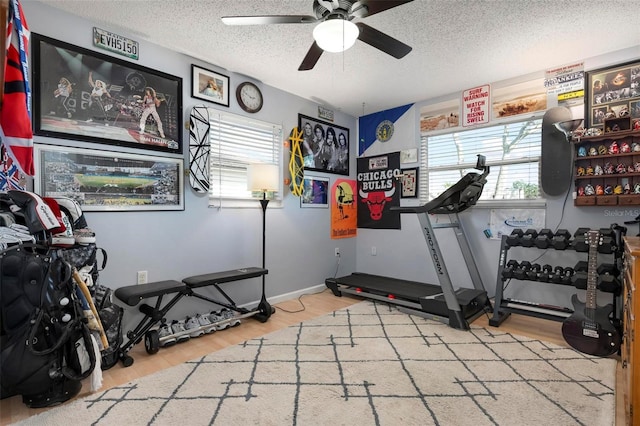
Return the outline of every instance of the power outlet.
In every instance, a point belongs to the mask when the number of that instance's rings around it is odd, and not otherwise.
[[[335,257],[340,257],[340,250],[337,246],[335,249]]]
[[[148,281],[148,271],[138,271],[137,274],[137,284],[146,284]]]

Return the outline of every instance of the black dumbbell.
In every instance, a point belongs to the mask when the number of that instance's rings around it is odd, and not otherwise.
[[[605,237],[601,237],[597,248],[598,253],[606,254],[610,254],[614,252],[616,250],[615,239],[609,236],[603,236]]]
[[[571,285],[571,279],[574,274],[574,269],[570,267],[566,267],[563,271],[563,276],[561,280],[561,283],[565,285]]]
[[[545,228],[540,231],[534,241],[534,245],[540,249],[544,249],[548,248],[551,244],[551,240],[553,237],[553,232],[551,229],[547,229]]]
[[[507,237],[506,241],[507,245],[512,246],[519,246],[521,243],[521,237],[523,236],[523,232],[522,229],[517,228],[512,231],[512,233]]]
[[[602,292],[617,293],[620,288],[620,283],[618,279],[612,275],[607,274],[603,275],[600,275],[598,281],[598,287]]]
[[[519,280],[525,280],[527,277],[527,273],[531,267],[531,263],[528,261],[522,261],[517,269],[514,270],[513,277]]]
[[[564,229],[559,229],[554,235],[552,239],[552,243],[551,244],[554,249],[559,250],[564,250],[569,247],[571,235],[568,230]]]
[[[538,280],[538,276],[541,270],[541,265],[537,263],[534,263],[526,273],[528,279],[534,281]]]
[[[542,282],[547,282],[551,279],[550,278],[553,273],[553,269],[551,265],[547,264],[546,264],[544,265],[543,265],[538,277],[538,280]]]
[[[513,273],[515,269],[519,268],[519,264],[515,259],[514,261],[513,259],[508,261],[505,267],[503,268],[502,273],[502,278],[504,279],[508,279],[513,277]]]
[[[535,239],[537,238],[538,234],[537,230],[535,229],[527,229],[521,238],[521,245],[524,247],[533,247]]]
[[[587,272],[585,271],[578,271],[574,273],[574,274],[571,278],[571,285],[572,285],[578,289],[586,289],[587,279]]]
[[[574,238],[582,237],[586,237],[586,234],[592,229],[585,227],[580,227],[573,233]]]
[[[584,235],[580,236],[576,236],[571,242],[571,247],[577,252],[587,252],[589,249],[589,244],[588,244]]]
[[[556,266],[554,269],[554,273],[552,274],[550,278],[551,282],[558,284],[561,284],[564,276],[564,268],[560,266]]]
[[[587,272],[588,270],[588,262],[586,261],[578,261],[574,267],[574,271],[577,273],[578,272]]]
[[[616,265],[611,263],[601,263],[597,268],[597,272],[599,275],[603,275],[607,274],[615,276],[619,276],[619,271]]]

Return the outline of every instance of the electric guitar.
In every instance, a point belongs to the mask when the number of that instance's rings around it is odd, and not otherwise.
[[[589,247],[586,298],[586,303],[580,302],[577,295],[573,295],[571,300],[574,307],[574,313],[562,323],[562,334],[566,341],[575,349],[581,352],[597,356],[608,356],[617,352],[621,342],[620,335],[609,319],[614,306],[610,304],[599,308],[596,303],[597,281],[597,249],[599,242],[599,231],[595,230],[587,233],[586,237]]]

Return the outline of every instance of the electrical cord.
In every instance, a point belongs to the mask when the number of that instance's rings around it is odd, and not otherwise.
[[[282,308],[278,306],[275,306],[275,308],[280,310],[286,313],[297,313],[302,312],[306,310],[306,307],[302,301],[303,296],[308,296],[310,295],[323,293],[329,290],[328,288],[327,288],[322,291],[317,293],[307,293],[300,295],[297,299],[299,303],[301,306],[301,308],[297,310],[287,310]]]

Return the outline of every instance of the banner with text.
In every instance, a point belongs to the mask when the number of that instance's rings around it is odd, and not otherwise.
[[[490,86],[489,84],[466,90],[463,93],[463,107],[462,109],[463,117],[462,126],[470,126],[489,123],[490,101]]]
[[[355,180],[337,179],[334,183],[331,192],[331,239],[337,239],[355,237],[357,236],[357,206],[356,201],[357,185]]]

